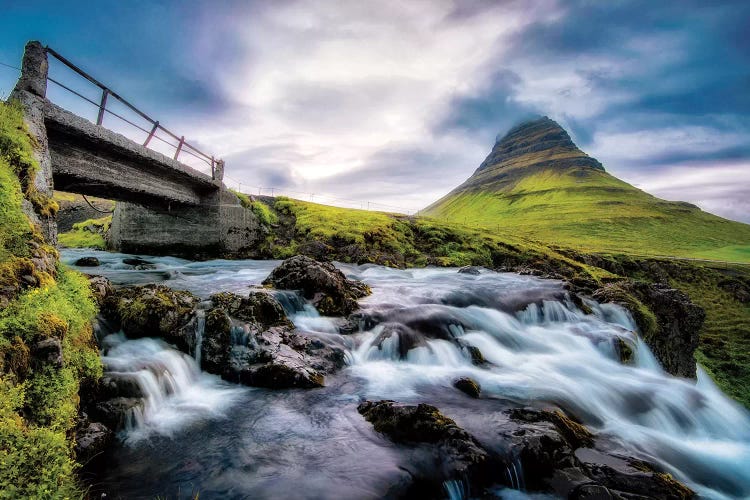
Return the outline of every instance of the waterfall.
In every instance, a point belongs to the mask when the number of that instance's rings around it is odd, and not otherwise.
[[[194,359],[174,349],[160,340],[149,338],[128,340],[120,333],[107,336],[102,343],[106,346],[106,353],[102,358],[106,374],[116,379],[129,379],[136,383],[141,395],[141,404],[132,408],[126,418],[124,436],[126,440],[133,441],[143,438],[154,432],[167,435],[189,423],[207,417],[215,418],[223,415],[223,410],[230,405],[241,390],[224,383],[217,377],[202,373]]]

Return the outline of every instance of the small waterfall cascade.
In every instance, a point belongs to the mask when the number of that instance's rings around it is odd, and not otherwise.
[[[507,464],[505,473],[508,483],[512,489],[517,490],[522,492],[525,491],[525,484],[523,470],[521,462],[516,456]]]
[[[449,500],[465,500],[470,498],[469,488],[465,481],[461,479],[454,479],[443,482],[443,488]]]
[[[201,372],[195,359],[174,349],[161,340],[150,338],[128,340],[122,333],[108,335],[103,341],[105,352],[102,361],[105,368],[105,375],[115,380],[124,380],[136,384],[140,403],[132,405],[125,421],[125,435],[127,440],[138,440],[153,432],[168,434],[189,422],[209,416],[221,416],[223,411],[232,401],[239,390],[224,383],[217,377]]]
[[[463,307],[439,306],[452,325],[411,321],[396,328],[381,324],[362,334],[362,341],[349,358],[352,374],[367,380],[367,398],[406,398],[418,395],[421,387],[439,385],[449,388],[458,377],[470,377],[480,385],[483,397],[509,398],[522,404],[551,403],[570,409],[595,431],[611,435],[639,450],[645,450],[668,471],[689,484],[706,498],[731,498],[740,492],[750,492],[750,475],[743,468],[750,464],[750,417],[747,412],[720,392],[699,367],[697,382],[673,377],[663,371],[650,349],[637,334],[637,328],[628,311],[614,304],[588,304],[592,313],[586,314],[569,301],[546,300],[533,303],[513,314],[489,308],[474,306]],[[523,472],[518,461],[512,461],[503,473],[505,482],[520,493],[525,489]],[[616,347],[621,341],[633,350],[633,360],[624,364]],[[466,346],[478,349],[486,363],[478,365],[473,363]],[[446,492],[452,498],[461,498],[455,485],[445,484]],[[417,341],[409,326],[420,326]],[[404,356],[402,343],[406,341],[412,346]],[[386,327],[394,331],[384,335]]]

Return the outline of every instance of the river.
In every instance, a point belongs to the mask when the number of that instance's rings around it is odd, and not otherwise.
[[[449,321],[442,325],[468,345],[477,347],[490,364],[474,366],[465,351],[448,341],[431,340],[401,356],[397,343],[388,340],[378,347],[374,342],[382,326],[353,335],[339,335],[333,319],[320,317],[310,305],[291,312],[297,329],[327,338],[347,348],[347,368],[327,378],[325,388],[310,390],[269,390],[233,385],[200,371],[195,360],[157,339],[128,340],[116,332],[101,339],[107,371],[133,372],[146,397],[144,411],[134,416],[115,447],[104,458],[106,465],[97,486],[124,498],[187,497],[196,492],[202,498],[379,498],[387,495],[392,485],[407,481],[404,450],[376,433],[356,410],[365,398],[432,403],[479,439],[492,439],[488,430],[501,410],[514,405],[556,404],[571,410],[594,431],[604,434],[635,455],[653,460],[707,498],[750,497],[750,418],[745,410],[725,396],[699,367],[697,381],[680,380],[663,372],[647,347],[631,333],[636,329],[630,316],[617,305],[588,303],[595,313],[586,315],[565,298],[562,282],[487,271],[477,276],[442,268],[399,270],[371,265],[337,265],[348,277],[362,280],[372,287],[372,295],[359,301],[363,309],[434,322],[459,317],[466,330]],[[115,285],[161,283],[205,297],[219,291],[246,292],[250,285],[259,284],[279,262],[250,260],[193,262],[169,257],[144,257],[155,269],[136,270],[121,261],[129,255],[66,249],[61,258],[68,264],[85,255],[98,257],[102,265],[79,270],[107,276]],[[482,386],[482,398],[472,400],[452,387],[452,380],[470,376]],[[614,338],[622,338],[635,348],[635,363],[626,366],[618,361]],[[498,490],[499,498],[519,498],[517,491]],[[154,377],[154,365],[167,375]]]

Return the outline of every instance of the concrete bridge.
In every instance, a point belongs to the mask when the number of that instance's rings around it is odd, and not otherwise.
[[[10,97],[22,103],[29,131],[36,137],[35,155],[41,169],[36,179],[36,188],[49,195],[54,189],[117,200],[111,232],[111,244],[120,251],[138,253],[166,253],[193,257],[224,256],[243,253],[262,239],[262,230],[252,212],[243,208],[234,194],[227,190],[223,183],[224,163],[193,148],[180,136],[174,159],[146,147],[159,129],[177,137],[51,49],[43,47],[39,42],[29,42],[25,49],[21,75]],[[93,123],[54,104],[47,99],[47,86],[49,79],[49,53],[103,90],[97,123]],[[101,126],[108,96],[113,96],[154,124],[143,145]],[[211,166],[211,175],[205,174],[178,161],[178,155],[188,147],[194,156],[202,155]],[[55,219],[36,214],[50,242],[56,242]]]

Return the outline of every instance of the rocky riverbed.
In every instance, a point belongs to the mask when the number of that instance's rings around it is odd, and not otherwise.
[[[699,369],[695,380],[672,377],[660,367],[680,358],[666,346],[655,358],[639,334],[636,321],[622,305],[595,302],[592,297],[621,303],[614,291],[575,295],[559,281],[479,269],[391,269],[378,266],[335,266],[300,257],[284,261],[190,261],[69,250],[62,258],[71,263],[82,257],[97,257],[101,265],[80,270],[105,276],[93,280],[102,308],[99,335],[106,371],[103,382],[86,397],[86,419],[80,430],[97,490],[129,498],[197,494],[202,498],[380,498],[384,497],[509,498],[539,495],[576,498],[690,498],[696,493],[709,498],[732,498],[750,494],[750,420],[746,412],[720,393]],[[680,299],[652,295],[654,301]],[[111,431],[117,436],[106,445]]]

